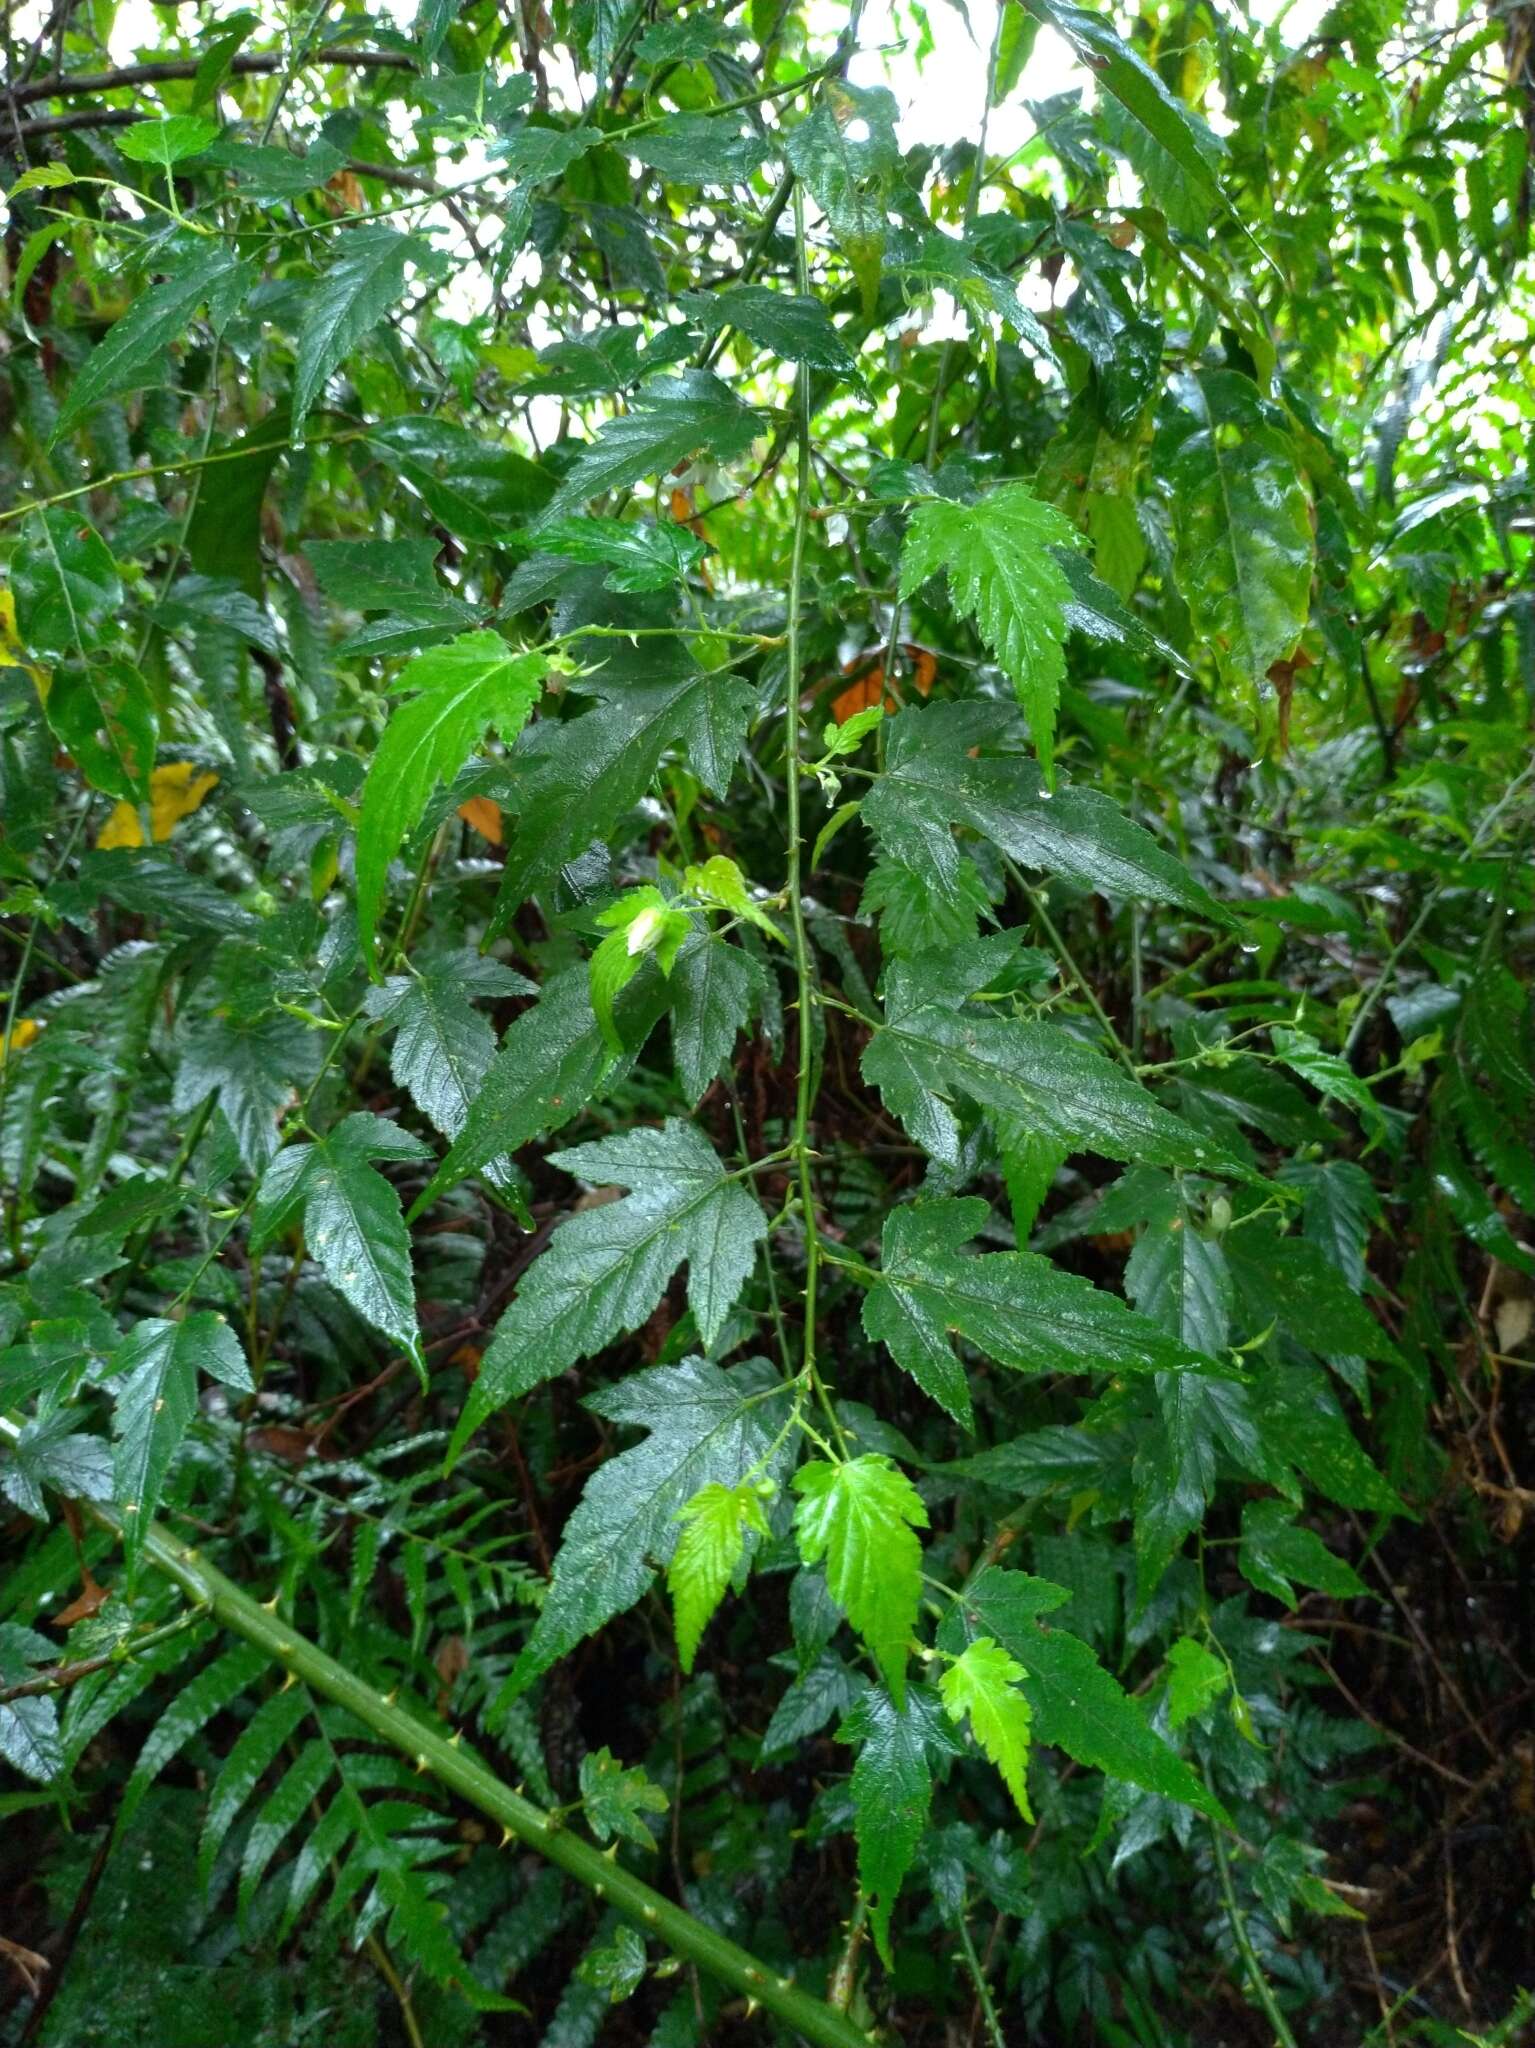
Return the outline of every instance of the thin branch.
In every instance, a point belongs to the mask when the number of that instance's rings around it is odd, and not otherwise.
[[[163,82],[196,78],[201,58],[150,61],[93,74],[54,73],[20,84],[7,95],[15,105],[115,91]],[[355,50],[328,46],[313,53],[308,62],[357,68],[416,72],[416,61],[405,53]],[[284,71],[287,61],[280,52],[235,55],[229,69],[233,75],[264,75]]]

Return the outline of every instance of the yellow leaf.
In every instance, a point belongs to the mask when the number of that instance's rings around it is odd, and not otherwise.
[[[197,768],[194,763],[176,762],[152,770],[150,812],[153,841],[158,844],[168,839],[181,819],[194,813],[219,780],[215,772]],[[144,845],[140,814],[130,803],[119,801],[98,834],[95,845],[101,850]]]
[[[492,845],[503,844],[503,827],[501,809],[492,799],[475,795],[459,807],[458,815]]]
[[[4,1065],[6,1058],[13,1053],[20,1053],[39,1036],[42,1027],[35,1019],[25,1018],[17,1022],[8,1040],[0,1036],[0,1066]]]
[[[41,697],[47,699],[48,672],[25,659],[25,652],[18,635],[14,595],[8,588],[0,591],[0,667],[18,667],[31,677]]]

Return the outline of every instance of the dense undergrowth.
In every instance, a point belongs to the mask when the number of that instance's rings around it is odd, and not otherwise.
[[[6,11],[0,150],[9,160],[0,399],[0,1183],[0,1756],[0,2039],[11,2044],[848,2044],[1515,2043],[1531,2039],[1535,1648],[1531,1577],[1535,1034],[1532,1024],[1532,9],[1341,0],[1305,31],[1222,5],[976,8],[423,0],[418,15],[184,5],[140,26],[102,0]]]

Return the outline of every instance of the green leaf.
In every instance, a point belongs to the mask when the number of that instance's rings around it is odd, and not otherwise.
[[[857,365],[820,300],[782,293],[760,285],[735,285],[713,293],[687,292],[677,302],[692,324],[711,334],[731,327],[784,361],[797,362],[842,378],[857,379]]]
[[[528,895],[550,883],[564,866],[599,838],[605,838],[645,795],[668,747],[682,745],[694,772],[714,794],[723,794],[756,700],[755,687],[743,678],[708,674],[674,654],[659,677],[647,667],[634,679],[616,662],[609,673],[583,676],[572,685],[603,700],[581,718],[542,721],[519,749],[518,828],[509,848],[491,934],[502,931]]]
[[[198,1369],[238,1392],[255,1391],[239,1342],[220,1315],[202,1310],[176,1322],[155,1318],[141,1321],[122,1341],[112,1355],[113,1372],[121,1378],[113,1417],[116,1445],[113,1496],[123,1515],[123,1546],[131,1562],[138,1556],[148,1524],[155,1514],[166,1474],[195,1411]]]
[[[619,145],[627,155],[660,172],[667,181],[694,186],[743,184],[749,180],[768,155],[767,141],[737,115],[678,114],[671,114],[641,134],[628,136]]]
[[[951,601],[958,617],[970,620],[1011,681],[1025,714],[1047,784],[1053,780],[1055,718],[1065,663],[1062,649],[1072,591],[1051,549],[1081,545],[1079,532],[1057,508],[1040,502],[1023,484],[1005,484],[969,506],[943,501],[925,503],[913,514],[902,549],[899,597],[906,601],[942,569],[947,572]]]
[[[26,655],[46,662],[77,654],[85,663],[98,653],[102,629],[121,606],[123,594],[116,563],[109,548],[92,526],[78,514],[54,506],[35,515],[23,529],[23,539],[9,563],[9,580],[14,595],[17,636]]]
[[[1398,1362],[1401,1354],[1385,1330],[1318,1245],[1303,1237],[1281,1236],[1261,1226],[1232,1233],[1227,1249],[1229,1262],[1256,1329],[1273,1324],[1319,1356],[1346,1354],[1387,1363]]]
[[[165,349],[186,334],[197,309],[237,275],[241,265],[232,249],[216,244],[137,299],[98,342],[68,388],[52,432],[55,441],[68,432],[97,405],[108,399],[159,381]]]
[[[1218,1359],[1228,1343],[1234,1291],[1221,1241],[1198,1232],[1178,1196],[1170,1190],[1167,1204],[1138,1239],[1125,1270],[1125,1289],[1137,1309],[1196,1351]]]
[[[695,1105],[732,1053],[738,1034],[747,1027],[761,994],[763,975],[755,962],[737,946],[724,939],[699,937],[681,950],[671,978],[671,1037],[677,1077],[689,1107]]]
[[[1230,1675],[1226,1665],[1194,1637],[1184,1636],[1173,1643],[1167,1654],[1169,1719],[1174,1731],[1197,1718],[1228,1690]]]
[[[1293,653],[1308,619],[1315,544],[1309,504],[1289,435],[1250,379],[1233,369],[1201,369],[1174,380],[1180,408],[1168,433],[1164,473],[1176,510],[1176,565],[1179,585],[1199,636],[1210,643],[1221,672],[1252,692],[1266,721],[1275,698],[1269,668]]]
[[[899,1707],[884,1687],[869,1687],[846,1715],[837,1732],[838,1741],[860,1745],[851,1780],[860,1890],[866,1903],[875,1946],[887,1968],[895,1967],[890,1941],[891,1916],[902,1884],[927,1830],[932,1794],[931,1757],[953,1751],[932,1693],[919,1685],[910,1689]]]
[[[1159,1106],[1144,1088],[1110,1060],[1053,1025],[930,1006],[884,1024],[863,1054],[862,1071],[908,1128],[943,1163],[958,1164],[956,1137],[933,1127],[932,1102],[942,1105],[957,1096],[1026,1121],[1038,1135],[1120,1160],[1242,1175],[1244,1171],[1223,1147]]]
[[[665,982],[657,972],[644,973],[618,998],[614,1014],[628,1051],[616,1068],[592,1010],[584,963],[553,978],[539,1000],[509,1026],[500,1050],[447,1157],[411,1210],[411,1221],[464,1177],[511,1153],[533,1137],[561,1127],[579,1113],[602,1082],[619,1080],[665,1009]]]
[[[318,278],[305,288],[295,342],[295,365],[291,398],[292,433],[302,441],[304,420],[323,392],[329,377],[403,296],[408,267],[422,262],[429,252],[418,239],[382,225],[340,229],[331,240],[338,251]]]
[[[579,1773],[580,1796],[587,1823],[600,1843],[619,1837],[651,1851],[656,1847],[654,1836],[643,1815],[668,1811],[668,1795],[639,1768],[626,1768],[604,1747],[582,1757]]]
[[[306,1241],[330,1283],[366,1321],[403,1347],[425,1384],[426,1372],[420,1349],[409,1238],[396,1190],[371,1162],[380,1159],[418,1161],[430,1155],[420,1141],[387,1120],[365,1112],[354,1112],[321,1140],[279,1152],[266,1172],[253,1223],[253,1241],[259,1244],[287,1221],[297,1203],[302,1200]]]
[[[984,1635],[994,1639],[1024,1670],[1020,1684],[1031,1708],[1034,1743],[1061,1749],[1079,1763],[1225,1822],[1225,1811],[1195,1772],[1156,1735],[1140,1706],[1129,1697],[1081,1639],[1058,1627],[1040,1628],[1039,1617],[1068,1597],[1063,1589],[989,1565],[967,1587],[961,1603],[940,1627],[939,1647],[955,1652]]]
[[[206,1665],[174,1697],[143,1742],[116,1813],[114,1831],[119,1840],[159,1775],[212,1719],[257,1682],[269,1666],[268,1653],[252,1644],[240,1641]]]
[[[608,565],[604,588],[619,593],[643,593],[668,589],[691,573],[710,550],[688,527],[673,523],[590,517],[558,520],[541,527],[536,534],[537,545],[546,552],[580,562]]]
[[[1315,1588],[1334,1599],[1363,1598],[1369,1590],[1350,1565],[1335,1555],[1312,1530],[1295,1522],[1296,1510],[1285,1502],[1274,1500],[1250,1500],[1243,1509],[1238,1564],[1243,1576],[1261,1591],[1271,1594],[1293,1612],[1298,1605],[1292,1582]]]
[[[44,1785],[63,1775],[68,1765],[59,1737],[57,1700],[46,1693],[0,1703],[0,1757],[24,1775]],[[0,1623],[0,1685],[24,1684],[39,1667],[48,1667],[56,1661],[55,1646],[35,1631],[14,1623]]]
[[[1277,1178],[1302,1190],[1302,1227],[1305,1238],[1316,1245],[1356,1293],[1363,1292],[1367,1275],[1365,1255],[1372,1225],[1382,1221],[1381,1203],[1368,1173],[1355,1162],[1345,1159],[1290,1162],[1281,1167]]]
[[[368,770],[357,834],[357,907],[361,945],[370,961],[391,860],[420,821],[435,789],[451,780],[490,727],[509,743],[523,727],[557,658],[537,651],[513,652],[495,631],[469,633],[417,657],[405,668],[395,688],[419,693],[392,713]]]
[[[644,1129],[549,1155],[552,1163],[593,1183],[619,1183],[632,1191],[625,1199],[582,1212],[564,1223],[522,1281],[516,1300],[500,1321],[453,1438],[452,1455],[498,1407],[646,1321],[679,1264],[688,1261],[688,1297],[703,1343],[712,1344],[746,1281],[767,1226],[761,1207],[749,1189],[728,1175],[708,1141],[692,1126],[672,1118],[658,1130]]]
[[[244,1018],[219,1010],[192,1024],[183,1042],[172,1095],[172,1111],[184,1116],[196,1111],[211,1093],[216,1097],[216,1107],[235,1138],[243,1164],[255,1171],[264,1167],[278,1146],[278,1118],[295,1097],[296,1085],[311,1078],[319,1062],[314,1031],[281,1013]]]
[[[956,1723],[968,1716],[972,1736],[985,1755],[996,1765],[1025,1823],[1035,1820],[1028,1801],[1027,1778],[1031,1715],[1027,1698],[1017,1687],[1025,1675],[1023,1668],[988,1636],[975,1639],[942,1674],[938,1686],[949,1718]]]
[[[110,796],[134,804],[148,800],[156,747],[157,719],[149,689],[138,669],[124,659],[100,657],[81,666],[72,663],[38,674],[38,691],[50,729],[72,756],[90,786]]]
[[[1326,1052],[1310,1034],[1274,1025],[1269,1033],[1275,1052],[1283,1063],[1318,1089],[1324,1097],[1341,1102],[1354,1111],[1366,1133],[1378,1140],[1385,1136],[1386,1119],[1370,1088],[1341,1056]]]
[[[272,1693],[258,1708],[223,1762],[209,1794],[198,1854],[198,1877],[206,1890],[219,1851],[238,1814],[310,1710],[309,1696],[302,1688],[285,1686]]]
[[[383,422],[370,430],[369,445],[413,488],[433,518],[463,540],[497,545],[547,504],[555,485],[548,471],[513,448],[482,439],[448,420],[414,415]]]
[[[167,167],[200,155],[219,137],[219,123],[206,117],[181,115],[153,121],[141,121],[118,132],[115,139],[118,150],[131,161]]]
[[[624,1044],[614,1019],[613,1005],[619,993],[634,978],[646,958],[654,957],[663,974],[669,978],[678,952],[695,927],[687,912],[676,907],[655,886],[647,885],[627,892],[597,916],[597,924],[614,928],[590,956],[589,983],[593,1010],[606,1043],[614,1056],[621,1056]]]
[[[628,488],[648,476],[663,476],[703,450],[724,463],[744,454],[760,427],[759,416],[741,404],[727,386],[707,371],[692,369],[653,381],[635,395],[631,412],[607,422],[587,449],[577,459],[539,521],[540,527],[580,511],[596,496]]]
[[[470,1002],[471,993],[499,997],[537,994],[536,985],[498,962],[470,953],[445,963],[423,966],[369,989],[364,998],[364,1013],[395,1027],[390,1056],[391,1073],[433,1125],[450,1141],[460,1135],[495,1059],[495,1036],[489,1021]],[[511,1163],[490,1161],[484,1170],[498,1187],[512,1184]]]
[[[566,1528],[547,1598],[501,1699],[515,1697],[573,1646],[640,1600],[670,1559],[682,1532],[676,1518],[685,1503],[710,1483],[733,1488],[752,1476],[775,1476],[786,1456],[774,1442],[787,1409],[783,1399],[755,1399],[778,1389],[777,1375],[763,1360],[750,1360],[727,1373],[700,1358],[640,1373],[589,1399],[587,1405],[610,1421],[647,1430],[645,1442],[606,1461],[592,1476]]]
[[[0,1491],[25,1513],[41,1521],[47,1518],[44,1486],[70,1500],[111,1500],[113,1488],[113,1466],[110,1448],[100,1438],[80,1432],[80,1415],[68,1409],[26,1422],[10,1445],[10,1454],[0,1469]]]
[[[1306,1366],[1288,1366],[1266,1371],[1255,1388],[1254,1405],[1263,1441],[1270,1451],[1294,1466],[1322,1492],[1345,1507],[1388,1514],[1404,1512],[1401,1501],[1354,1437],[1331,1385],[1319,1370]]]
[[[863,800],[863,816],[885,849],[905,867],[928,879],[932,895],[945,903],[965,901],[967,864],[950,829],[959,825],[978,833],[1018,862],[1113,897],[1174,903],[1206,917],[1222,918],[1225,914],[1178,859],[1099,791],[1072,786],[1047,793],[1038,767],[1017,754],[975,753],[993,742],[998,718],[995,707],[968,703],[905,710],[889,729],[886,770]]]
[[[668,1569],[667,1582],[673,1601],[680,1662],[685,1673],[691,1673],[700,1635],[720,1603],[744,1555],[749,1530],[764,1536],[769,1534],[760,1499],[752,1486],[728,1488],[714,1484],[704,1488],[685,1505],[677,1518],[685,1525]]]
[[[1062,1271],[1045,1258],[1025,1251],[967,1255],[958,1249],[984,1225],[990,1209],[983,1198],[924,1202],[894,1211],[884,1226],[882,1269],[865,1300],[862,1319],[870,1337],[885,1344],[898,1363],[966,1428],[972,1426],[968,1390],[950,1340],[956,1333],[1008,1367],[1025,1372],[1179,1372],[1209,1367],[1209,1359],[1079,1276]]]
[[[905,1700],[905,1666],[921,1596],[921,1545],[913,1530],[927,1526],[927,1510],[909,1479],[885,1455],[867,1454],[836,1466],[813,1460],[794,1474],[794,1490],[801,1496],[793,1519],[801,1557],[808,1566],[825,1560],[828,1589],[870,1651],[898,1708]]]
[[[872,318],[877,301],[886,231],[887,194],[901,154],[894,125],[898,110],[893,96],[883,87],[859,88],[838,80],[827,80],[810,115],[788,131],[783,143],[788,162],[821,208],[858,286],[864,315]]]
[[[1208,126],[1165,86],[1159,76],[1123,42],[1104,15],[1061,0],[1021,0],[1031,15],[1057,31],[1072,47],[1100,85],[1122,107],[1127,118],[1110,131],[1174,226],[1194,234],[1204,228],[1221,198],[1218,176],[1225,148]]]

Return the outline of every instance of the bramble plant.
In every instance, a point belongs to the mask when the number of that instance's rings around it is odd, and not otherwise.
[[[1528,1705],[1529,1586],[1500,1561],[1528,1509],[1535,649],[1531,14],[1340,0],[1306,32],[1203,1],[1104,12],[1054,0],[963,10],[608,0],[422,0],[414,18],[327,6],[166,9],[148,47],[111,3],[5,11],[6,342],[0,373],[1,1483],[0,1706],[13,2042],[538,2042],[1103,2043],[1521,2038],[1518,1924],[1531,1803],[1507,1797]],[[1467,1931],[1457,1835],[1494,1820],[1513,1843]],[[1414,1952],[1417,1883],[1445,1931]]]

